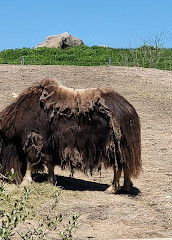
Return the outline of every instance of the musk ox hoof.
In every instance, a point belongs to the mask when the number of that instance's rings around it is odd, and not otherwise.
[[[54,176],[48,176],[47,181],[49,183],[53,185],[56,185],[57,181],[55,174]]]
[[[123,191],[127,193],[130,193],[132,188],[133,188],[133,184],[131,180],[127,180],[129,181],[124,182]]]
[[[115,194],[117,191],[118,189],[114,186],[112,185],[108,187],[105,191],[105,193],[111,194]]]
[[[24,186],[28,185],[32,183],[32,178],[24,178],[20,185],[21,187]]]

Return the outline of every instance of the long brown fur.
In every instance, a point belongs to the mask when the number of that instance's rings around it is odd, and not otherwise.
[[[73,175],[74,169],[79,169],[82,171],[91,173],[95,168],[100,169],[102,165],[114,168],[114,178],[115,180],[116,169],[119,173],[118,179],[120,177],[120,173],[123,169],[126,180],[138,176],[142,168],[141,156],[140,120],[133,106],[122,96],[110,89],[72,89],[64,87],[52,80],[46,79],[38,84],[23,91],[15,101],[4,109],[0,114],[0,154],[1,172],[6,176],[12,167],[15,173],[15,181],[20,185],[26,172],[28,162],[33,166],[41,167],[44,164],[60,165],[62,168],[69,167]]]

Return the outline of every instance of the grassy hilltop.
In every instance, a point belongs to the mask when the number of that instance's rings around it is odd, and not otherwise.
[[[65,49],[51,48],[45,48],[31,49],[29,48],[4,50],[0,52],[0,64],[21,64],[22,56],[24,56],[24,61],[26,65],[69,65],[88,66],[109,65],[109,58],[111,58],[111,64],[117,66],[134,66],[150,68],[155,68],[168,70],[172,70],[172,49],[167,49],[161,48],[145,45],[139,48],[133,49],[120,49],[100,47],[96,46],[90,47],[84,45],[77,47],[69,47]]]

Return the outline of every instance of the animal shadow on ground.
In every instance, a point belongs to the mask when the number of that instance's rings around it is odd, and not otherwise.
[[[109,186],[108,184],[98,183],[95,182],[78,179],[64,176],[56,175],[56,186],[61,187],[65,190],[80,191],[106,191],[106,190]],[[127,194],[130,196],[137,196],[140,192],[140,190],[138,188],[134,187],[132,187],[130,192],[125,192],[122,186],[116,193],[117,194]],[[32,175],[32,179],[36,182],[40,183],[43,182],[47,182],[47,174],[44,174],[36,173]]]

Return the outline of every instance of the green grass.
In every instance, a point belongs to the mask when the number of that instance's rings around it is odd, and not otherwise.
[[[98,47],[99,46],[88,47],[84,45],[77,47],[70,47],[65,49],[49,48],[45,48],[31,49],[29,48],[4,50],[0,52],[0,64],[21,64],[22,56],[24,56],[25,64],[28,65],[69,65],[88,66],[92,66],[109,65],[109,58],[111,58],[111,64],[117,66],[134,66],[150,68],[155,68],[168,70],[172,70],[172,49],[166,49],[145,45],[139,48],[133,49],[121,49]]]
[[[15,233],[15,239],[19,239],[19,235],[23,239],[37,240],[38,239],[49,239],[49,236],[52,235],[58,239],[65,240],[72,240],[72,234],[73,230],[78,226],[77,221],[78,217],[77,215],[69,216],[64,215],[59,206],[59,201],[61,197],[62,191],[61,189],[55,186],[49,184],[43,183],[33,183],[25,187],[19,187],[13,184],[9,184],[1,181],[0,178],[0,240],[10,240]]]

